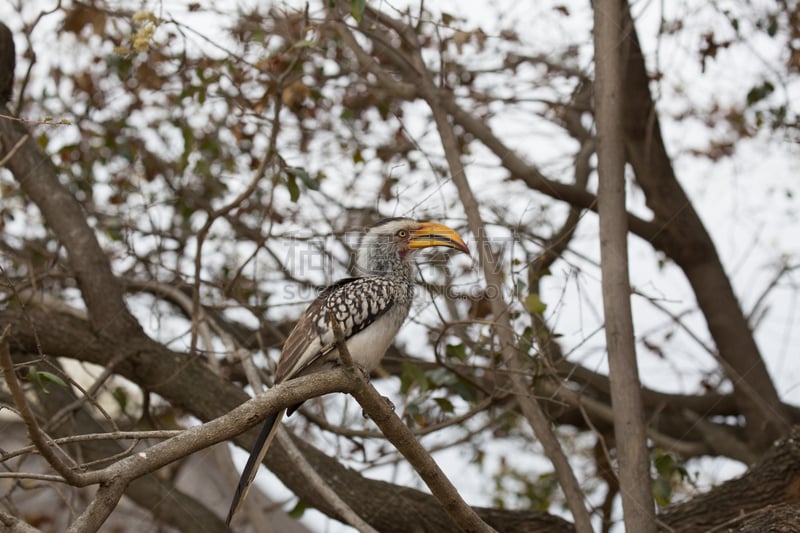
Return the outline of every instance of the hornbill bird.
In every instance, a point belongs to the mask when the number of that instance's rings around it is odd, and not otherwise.
[[[278,384],[338,364],[338,355],[331,315],[342,331],[354,363],[368,371],[375,369],[408,315],[414,294],[413,253],[421,249],[437,246],[452,248],[468,254],[469,250],[460,236],[452,228],[433,222],[422,222],[407,218],[389,218],[381,221],[368,228],[359,245],[356,256],[356,268],[358,276],[340,280],[322,291],[301,316],[285,342],[276,370],[274,382]],[[232,501],[226,522],[228,525],[245,498],[285,412],[281,411],[267,417],[243,471]],[[287,416],[292,414],[300,405],[296,405],[286,410]]]

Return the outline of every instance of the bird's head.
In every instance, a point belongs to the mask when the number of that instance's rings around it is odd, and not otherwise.
[[[456,231],[444,225],[433,222],[422,222],[407,218],[392,218],[383,220],[368,228],[359,246],[357,256],[357,268],[362,274],[384,275],[396,269],[400,265],[407,262],[416,250],[437,246],[452,248],[469,255],[469,249]]]

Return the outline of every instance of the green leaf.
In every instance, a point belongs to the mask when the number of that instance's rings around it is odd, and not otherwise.
[[[354,19],[358,22],[362,21],[365,8],[365,0],[350,0],[351,7],[350,12]]]
[[[447,358],[453,358],[457,359],[461,361],[466,361],[467,357],[466,351],[466,347],[463,343],[461,344],[447,344],[445,352]]]
[[[306,170],[302,168],[298,167],[287,167],[286,170],[288,174],[293,175],[301,179],[301,180],[305,185],[308,188],[312,190],[319,190],[319,184],[317,180],[310,176]]]
[[[57,375],[47,371],[38,371],[35,367],[31,367],[28,371],[26,378],[29,381],[35,383],[45,394],[49,393],[45,386],[45,382],[51,382],[63,387],[67,387],[67,384]]]
[[[297,503],[288,513],[289,516],[295,519],[300,519],[303,515],[305,511],[309,507],[306,503],[299,499]]]
[[[49,381],[66,388],[67,384],[59,376],[50,372],[44,371],[40,371],[36,374],[38,374],[40,379],[44,381]]]
[[[774,92],[775,87],[770,81],[765,81],[760,85],[752,87],[747,94],[747,105],[750,106],[764,99]]]
[[[447,398],[443,397],[438,397],[433,399],[442,411],[446,413],[454,413],[454,407],[452,403]]]
[[[300,191],[294,174],[288,173],[286,175],[287,188],[289,192],[291,202],[296,203],[300,195]]]
[[[473,389],[472,385],[464,381],[460,380],[452,387],[457,394],[464,400],[468,402],[472,403],[476,400],[473,394]]]
[[[536,293],[532,293],[527,296],[524,303],[526,308],[530,313],[537,314],[543,314],[546,309],[547,309],[547,305],[541,300],[540,295]]]
[[[527,283],[521,278],[517,278],[516,281],[516,288],[517,294],[521,294],[525,292],[526,292],[527,287]]]
[[[320,42],[313,40],[302,40],[294,43],[291,48],[297,49],[298,48],[308,48],[317,46]]]
[[[653,480],[652,487],[653,496],[656,502],[660,506],[665,506],[669,504],[672,496],[672,489],[670,483],[666,480],[662,478]]]
[[[675,465],[672,456],[668,454],[658,454],[654,460],[654,465],[656,470],[661,477],[668,478],[670,477],[675,469]]]
[[[427,379],[422,369],[418,366],[412,363],[404,362],[401,374],[401,392],[405,394],[415,385],[419,386],[423,391],[426,387]]]
[[[523,331],[520,337],[520,348],[521,352],[526,353],[530,353],[534,345],[533,336],[533,329],[528,325]],[[546,331],[542,331],[542,333],[546,334]]]
[[[112,395],[118,404],[121,410],[124,414],[126,412],[126,408],[128,404],[128,396],[127,391],[123,388],[118,386],[113,390]]]
[[[450,372],[447,368],[442,367],[438,367],[424,373],[430,383],[436,386],[443,386],[455,384],[457,380],[456,376]]]

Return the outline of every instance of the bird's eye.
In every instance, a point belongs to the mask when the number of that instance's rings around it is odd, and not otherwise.
[[[408,233],[406,230],[400,230],[396,232],[397,237],[398,237],[402,239],[407,237]]]

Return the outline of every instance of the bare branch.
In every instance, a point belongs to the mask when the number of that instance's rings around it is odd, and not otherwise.
[[[351,375],[356,377],[357,385],[351,393],[371,419],[414,468],[456,524],[468,532],[495,532],[493,528],[484,522],[472,508],[465,503],[455,488],[431,456],[416,439],[414,435],[395,413],[393,409],[371,384],[363,371],[354,367],[341,326],[335,320],[333,314],[329,311],[329,319],[333,327],[340,358]]]
[[[126,478],[116,478],[108,484],[104,483],[100,485],[94,497],[86,508],[70,526],[66,533],[75,533],[94,532],[100,529],[100,528],[117,505],[120,499],[123,495],[130,479]]]
[[[0,159],[0,166],[5,166],[8,161],[14,156],[21,147],[29,138],[29,134],[26,133],[25,135],[21,137],[14,145],[11,150]]]
[[[120,284],[113,274],[108,261],[85,217],[80,205],[61,183],[54,171],[52,165],[31,138],[24,125],[16,121],[0,118],[0,143],[5,159],[18,143],[22,143],[18,150],[9,157],[6,164],[23,190],[38,206],[53,231],[67,250],[90,315],[91,320],[96,330],[108,335],[123,338],[129,335],[142,335],[141,328],[125,305]],[[8,114],[4,105],[0,105],[0,114]]]
[[[31,526],[22,520],[17,518],[2,511],[0,511],[0,522],[4,527],[4,531],[11,533],[41,533],[41,530],[38,529]]]
[[[497,289],[497,297],[491,299],[491,305],[503,355],[504,363],[512,370],[511,379],[520,407],[543,445],[548,456],[553,463],[576,523],[579,532],[592,532],[591,521],[584,502],[584,497],[579,485],[541,407],[529,393],[529,385],[524,381],[522,364],[518,360],[518,351],[508,315],[508,308],[500,289],[503,285],[499,271],[494,268],[495,260],[482,243],[479,249],[487,284]],[[475,237],[480,239],[485,233],[477,202],[467,181],[454,132],[442,103],[445,98],[431,79],[430,73],[425,70],[418,43],[412,31],[402,28],[399,22],[379,12],[370,11],[375,18],[391,26],[405,37],[407,44],[412,50],[412,60],[422,77],[413,81],[418,84],[420,94],[430,107],[441,138],[453,181],[456,186],[467,216],[470,229]]]
[[[594,5],[595,95],[599,184],[598,201],[603,304],[616,444],[618,450],[619,478],[626,530],[642,532],[656,532],[655,509],[651,487],[649,451],[647,447],[643,407],[635,348],[631,304],[631,293],[628,270],[627,222],[625,200],[625,159],[622,124],[623,97],[622,84],[622,59],[624,38],[622,28],[622,4],[620,0],[605,0]]]
[[[305,458],[286,433],[282,426],[278,431],[277,439],[292,460],[294,465],[299,471],[320,494],[342,517],[345,522],[355,528],[360,532],[373,533],[378,532],[357,514],[353,510],[326,482]]]
[[[95,482],[123,477],[133,479],[158,469],[178,459],[222,441],[227,440],[257,424],[268,414],[299,403],[310,398],[334,392],[349,392],[354,385],[348,374],[339,369],[335,369],[308,376],[305,376],[274,386],[263,394],[255,397],[232,410],[226,414],[199,426],[194,426],[167,440],[156,444],[145,450],[101,470],[86,474]]]
[[[181,433],[181,430],[153,430],[149,431],[117,431],[105,433],[93,433],[63,437],[52,439],[53,444],[63,444],[92,441],[113,440],[124,440],[131,439],[135,440],[148,439],[164,439],[173,437]],[[36,446],[27,446],[10,452],[0,452],[0,462],[34,451]],[[5,473],[0,472],[0,477]]]
[[[83,486],[87,484],[85,476],[75,473],[58,457],[48,444],[47,440],[39,427],[34,414],[30,408],[15,374],[9,348],[8,339],[12,327],[8,324],[0,337],[0,367],[3,371],[6,383],[22,418],[26,425],[31,440],[39,452],[56,471],[69,483],[75,486]]]

